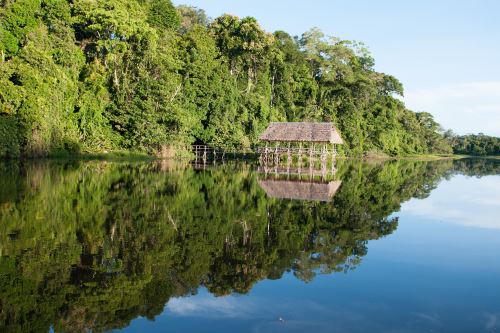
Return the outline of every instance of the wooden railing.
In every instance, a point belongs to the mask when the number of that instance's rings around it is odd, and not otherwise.
[[[235,148],[213,147],[206,145],[193,145],[191,150],[195,153],[202,153],[213,154],[214,152],[218,154],[252,154],[275,153],[290,153],[293,155],[297,155],[301,154],[306,155],[319,155],[326,152],[327,153],[336,155],[336,149],[328,150],[316,147],[257,147],[253,149],[249,148]]]
[[[213,147],[205,145],[192,145],[192,151],[195,155],[196,162],[201,161],[205,162],[208,161],[215,161],[219,160],[223,161],[227,159],[246,159],[250,157],[255,154],[255,151],[251,149],[243,149],[229,148]]]
[[[325,145],[321,146],[299,147],[284,147],[280,146],[270,147],[257,147],[254,149],[241,149],[231,148],[213,147],[205,145],[193,145],[192,150],[195,155],[195,163],[207,163],[207,161],[224,161],[227,159],[246,159],[250,157],[258,157],[260,163],[264,165],[273,164],[280,164],[284,159],[288,163],[294,159],[301,162],[304,157],[310,161],[320,161],[324,163],[330,158],[335,158],[337,153],[334,147],[330,149]]]

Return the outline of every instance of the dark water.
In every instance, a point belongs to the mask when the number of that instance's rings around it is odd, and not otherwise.
[[[202,170],[166,163],[59,162],[0,164],[0,332],[75,332],[119,330],[134,332],[490,332],[500,330],[500,161],[463,160],[434,162],[398,161],[370,163],[339,161],[336,175],[325,179],[289,179],[261,174],[248,165],[232,164]]]

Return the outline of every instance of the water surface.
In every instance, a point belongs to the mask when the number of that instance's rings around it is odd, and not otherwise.
[[[267,175],[246,164],[219,165],[202,170],[168,163],[129,163],[57,161],[38,163],[0,163],[0,331],[31,332],[81,332],[85,331],[172,332],[484,332],[499,330],[500,321],[500,160],[462,160],[458,161],[401,161],[377,162],[339,161],[336,173],[325,178]]]

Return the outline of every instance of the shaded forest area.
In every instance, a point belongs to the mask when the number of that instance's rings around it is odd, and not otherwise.
[[[134,318],[141,316],[153,319],[162,312],[171,298],[195,294],[201,286],[215,295],[249,292],[255,284],[264,279],[277,279],[288,273],[306,282],[323,273],[347,272],[359,266],[368,251],[368,242],[392,234],[398,226],[398,216],[391,215],[400,209],[402,203],[412,198],[426,198],[442,179],[457,173],[479,176],[500,173],[500,160],[464,160],[424,162],[403,160],[365,163],[347,160],[339,161],[336,177],[343,182],[332,202],[281,200],[268,197],[257,181],[264,175],[255,173],[246,165],[225,165],[202,171],[168,165],[166,161],[151,163],[120,163],[43,161],[35,163],[28,161],[0,162],[0,331],[47,332],[51,327],[57,332],[99,332],[127,326]]]
[[[456,135],[449,131],[448,130],[445,134],[446,139],[449,141],[452,147],[455,154],[471,155],[480,156],[487,156],[500,155],[500,138],[486,135],[480,133],[476,135],[474,134],[464,135],[462,136]]]
[[[0,5],[0,157],[38,156],[130,150],[169,156],[184,153],[192,142],[242,148],[252,147],[270,121],[332,121],[339,127],[346,143],[342,153],[358,157],[368,152],[383,153],[391,156],[436,153],[451,153],[452,149],[432,115],[424,112],[416,113],[407,109],[398,97],[403,95],[403,86],[395,77],[374,71],[374,60],[363,44],[326,36],[318,29],[312,29],[295,38],[282,31],[267,33],[253,17],[239,18],[228,14],[210,20],[201,9],[184,6],[176,7],[168,0],[1,0]]]

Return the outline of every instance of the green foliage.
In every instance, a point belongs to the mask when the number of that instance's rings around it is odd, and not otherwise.
[[[161,29],[177,29],[180,25],[180,18],[175,7],[171,4],[173,3],[169,0],[151,0],[149,5],[148,22],[149,23],[156,28]]]
[[[36,27],[38,22],[36,16],[40,8],[41,0],[16,0],[14,1],[6,1],[0,8],[0,52],[2,52],[2,59],[13,56],[17,53],[24,42],[26,35]]]
[[[179,5],[177,9],[180,19],[181,31],[185,33],[190,30],[197,25],[208,26],[210,21],[206,14],[204,10],[194,7],[183,5]]]
[[[20,157],[20,150],[18,134],[19,132],[17,121],[14,116],[4,115],[0,115],[0,142],[2,143],[0,146],[0,156],[11,158]]]
[[[109,91],[105,88],[107,79],[105,67],[97,61],[93,61],[85,66],[82,72],[82,77],[79,87],[79,98],[75,106],[76,111],[76,120],[78,124],[80,136],[80,142],[84,144],[84,149],[88,152],[98,152],[109,149],[115,148],[118,144],[118,138],[111,129],[106,113],[107,109],[110,105],[111,99]]]
[[[496,137],[488,136],[481,133],[476,135],[473,134],[460,136],[454,134],[450,131],[445,133],[445,136],[450,143],[452,147],[455,154],[473,155],[480,156],[487,156],[500,155],[500,138]]]
[[[17,142],[21,156],[42,156],[80,151],[92,153],[124,149],[156,154],[183,148],[194,142],[241,148],[255,147],[259,136],[271,121],[332,121],[338,126],[346,143],[342,150],[346,154],[358,156],[371,152],[393,155],[447,153],[451,151],[438,126],[428,114],[416,114],[406,108],[396,97],[403,94],[403,86],[395,77],[374,71],[374,61],[364,44],[326,36],[318,29],[312,29],[296,39],[281,31],[271,34],[263,30],[254,18],[224,15],[211,21],[201,9],[186,6],[174,7],[170,0],[153,1],[149,0],[13,0],[2,2],[0,8],[0,114],[13,116],[18,123]],[[12,149],[2,142],[1,157]]]

